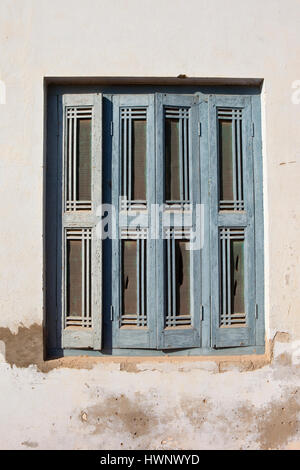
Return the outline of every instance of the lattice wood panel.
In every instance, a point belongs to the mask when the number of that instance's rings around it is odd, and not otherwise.
[[[91,124],[93,111],[91,107],[77,106],[79,107],[66,107],[66,122],[65,126],[66,130],[65,161],[65,176],[64,181],[65,191],[65,211],[88,211],[92,209],[91,194],[91,171],[92,167],[91,160]]]
[[[120,110],[121,154],[121,183],[122,188],[121,193],[121,210],[130,210],[145,209],[147,206],[146,196],[147,186],[146,163],[147,144],[146,139],[147,109],[143,107],[122,107]]]
[[[92,275],[91,270],[92,230],[89,228],[69,228],[65,230],[65,254],[66,258],[65,263],[66,268],[65,281],[66,302],[65,327],[75,326],[88,328],[92,328]],[[75,255],[72,255],[72,246],[76,247]]]
[[[221,269],[220,276],[221,280],[220,319],[220,326],[237,326],[246,324],[246,316],[244,302],[244,252],[245,228],[220,228],[219,232],[220,244],[220,249]]]
[[[169,205],[183,207],[181,206],[190,202],[190,162],[191,158],[190,151],[190,108],[186,107],[165,107],[164,111],[165,129],[165,195],[166,203]]]
[[[121,231],[122,255],[122,295],[123,299],[122,306],[122,312],[120,322],[122,326],[145,327],[147,326],[147,263],[147,244],[148,228],[137,230],[124,227]]]
[[[176,327],[191,326],[192,322],[192,318],[190,312],[190,251],[186,250],[189,242],[190,233],[190,229],[177,227],[173,228],[169,228],[165,230],[166,281],[166,303],[165,328]]]
[[[242,129],[243,109],[221,107],[223,108],[218,108],[217,117],[219,125],[218,127],[219,137],[219,166],[220,194],[219,209],[223,210],[241,211],[245,210],[243,180],[243,165],[242,142]]]

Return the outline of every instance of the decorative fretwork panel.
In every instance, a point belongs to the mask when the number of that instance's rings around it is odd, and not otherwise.
[[[146,167],[147,161],[146,157],[147,153],[147,108],[138,108],[124,107],[120,109],[121,127],[121,181],[122,189],[121,193],[122,199],[122,204],[121,208],[124,210],[135,209],[142,209],[147,207],[147,175]]]
[[[191,232],[191,228],[182,226],[183,227],[165,227],[163,233],[163,238],[166,239],[187,239],[187,241],[190,237]]]
[[[88,328],[92,328],[92,281],[91,270],[92,230],[89,228],[69,228],[65,230],[65,264],[66,268],[65,279],[65,291],[66,295],[65,302],[65,327],[75,326]]]
[[[120,230],[120,238],[123,239],[135,239],[133,240],[142,239],[147,239],[148,235],[148,228],[143,227],[145,228],[139,227],[140,228],[132,227],[121,227]]]
[[[91,158],[92,126],[92,107],[87,107],[80,106],[76,107],[66,107],[66,129],[65,160],[65,211],[86,211],[91,209],[92,168]]]
[[[135,231],[128,229],[121,229],[122,259],[122,301],[121,326],[136,327],[147,327],[147,229]]]
[[[190,108],[186,107],[167,107],[164,109],[165,163],[165,200],[167,204],[176,205],[180,205],[190,201],[190,162],[191,158],[190,151]]]
[[[217,118],[218,122],[219,148],[219,175],[220,191],[219,210],[232,210],[241,211],[245,209],[244,199],[243,176],[242,134],[242,126],[243,110],[232,108],[218,108]]]
[[[244,252],[245,232],[244,228],[220,228],[219,232],[220,242],[220,264],[221,268],[220,275],[221,282],[220,317],[220,326],[237,326],[246,324],[245,302],[244,295],[245,284],[244,277],[245,277]]]
[[[188,250],[190,230],[182,228],[170,228],[165,230],[165,254],[166,260],[165,264],[166,288],[166,304],[165,327],[177,327],[190,326],[192,321],[191,312],[190,286],[191,282],[190,275],[190,251]]]

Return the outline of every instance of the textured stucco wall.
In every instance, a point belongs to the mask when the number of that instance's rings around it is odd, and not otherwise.
[[[0,104],[0,355],[0,448],[98,448],[105,447],[200,448],[293,447],[300,439],[297,417],[299,410],[299,393],[300,291],[298,287],[300,276],[300,218],[299,211],[300,189],[300,104],[292,104],[293,82],[300,79],[299,0],[240,1],[202,0],[85,0],[0,0],[0,79],[6,87],[6,104]],[[265,358],[233,362],[229,360],[130,360],[63,360],[50,366],[42,362],[43,280],[43,212],[44,102],[43,76],[140,76],[175,77],[180,73],[192,77],[263,77],[263,137],[266,270],[265,274],[267,341],[269,350]]]

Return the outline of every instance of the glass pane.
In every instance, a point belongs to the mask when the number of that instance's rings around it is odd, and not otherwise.
[[[67,240],[67,316],[81,316],[82,310],[82,244],[81,240]]]
[[[186,248],[188,242],[185,240],[175,240],[175,252],[176,274],[176,295],[177,315],[190,315],[190,252]]]
[[[220,200],[233,201],[233,169],[232,146],[232,120],[219,120],[219,149],[220,155],[219,159],[220,171]]]
[[[122,281],[123,289],[123,315],[133,314],[136,315],[137,309],[137,241],[129,240],[125,240],[122,242],[123,252],[123,277]]]
[[[170,201],[176,201],[180,200],[180,166],[179,143],[179,119],[170,118],[166,118],[165,121],[165,200]]]
[[[132,153],[133,163],[132,168],[133,196],[133,200],[146,200],[146,120],[132,120]]]
[[[233,314],[238,313],[245,313],[244,296],[244,242],[240,240],[231,240],[231,261],[232,259],[231,267],[232,289],[231,295],[232,299],[231,301],[232,311]]]
[[[90,201],[91,199],[91,119],[77,119],[78,144],[77,177],[77,200],[81,200]]]

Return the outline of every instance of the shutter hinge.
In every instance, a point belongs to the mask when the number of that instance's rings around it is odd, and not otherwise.
[[[205,306],[201,305],[201,321],[204,321],[204,307]]]
[[[114,310],[113,305],[111,305],[110,310],[110,320],[113,321],[114,319]]]
[[[110,133],[112,137],[113,135],[113,121],[111,121],[110,126]]]
[[[251,135],[253,137],[254,137],[255,131],[254,122],[252,122]]]
[[[258,304],[256,304],[255,307],[255,318],[258,319]]]
[[[198,135],[201,136],[202,134],[201,122],[198,122]]]

